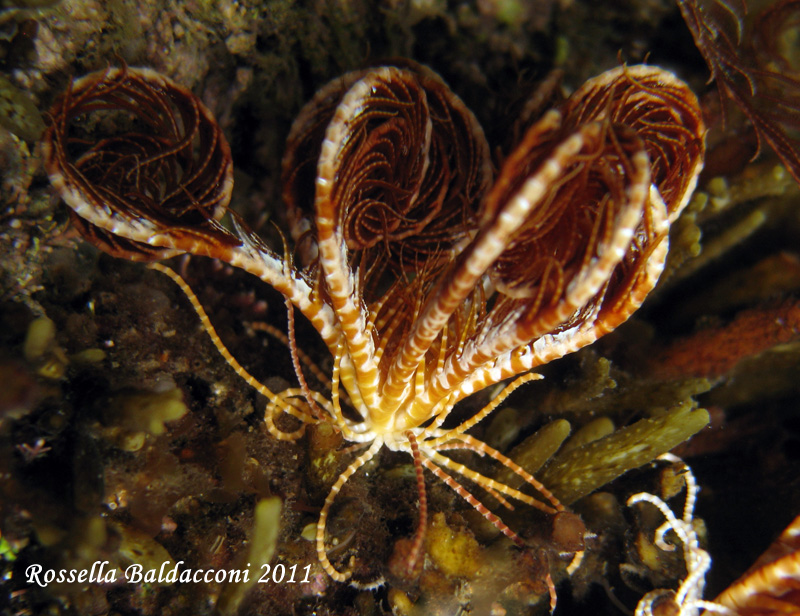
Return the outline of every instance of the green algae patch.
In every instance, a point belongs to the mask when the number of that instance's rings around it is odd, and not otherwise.
[[[439,571],[449,577],[472,577],[479,571],[481,564],[480,546],[470,531],[465,528],[452,528],[447,524],[444,513],[439,512],[432,517],[428,531],[426,542],[428,555]]]
[[[265,572],[262,567],[271,561],[277,546],[280,528],[282,501],[277,497],[271,497],[260,500],[255,506],[253,526],[249,542],[249,549],[237,559],[236,569],[247,568],[249,574],[239,581],[228,583],[221,591],[217,605],[217,612],[224,615],[237,613],[239,607],[247,593]]]
[[[175,561],[163,546],[147,534],[134,528],[112,521],[109,525],[119,533],[120,541],[118,553],[122,562],[125,566],[132,565],[138,565],[139,571],[158,571],[172,569]],[[152,582],[159,586],[167,586],[170,582],[159,578]]]
[[[26,333],[23,349],[23,354],[26,360],[30,362],[34,362],[41,359],[45,354],[51,350],[55,343],[56,329],[54,322],[50,319],[46,317],[40,317],[31,322]]]
[[[37,372],[40,376],[53,380],[61,380],[65,375],[69,360],[64,351],[56,342],[56,327],[53,321],[46,316],[42,316],[32,321],[28,328],[23,346],[23,354],[26,360],[36,366]]]
[[[120,395],[114,401],[111,408],[116,408],[119,414],[116,423],[126,429],[139,432],[144,431],[156,436],[163,434],[166,430],[165,423],[179,419],[187,413],[188,409],[183,400],[182,392],[176,387],[162,392],[139,392]]]
[[[630,426],[620,429],[608,436],[555,456],[539,479],[564,505],[569,505],[626,472],[644,465],[688,439],[708,424],[709,416],[707,410],[694,408],[692,402],[686,402],[654,417],[643,419]]]
[[[564,454],[577,449],[587,444],[598,440],[614,433],[615,429],[614,421],[607,417],[600,417],[590,422],[575,432],[565,443],[560,452]]]
[[[341,432],[328,422],[323,422],[313,425],[308,431],[309,435],[307,441],[308,470],[307,480],[312,494],[319,498],[324,499],[330,487],[339,476],[342,457],[340,450],[344,439]]]
[[[45,127],[42,117],[35,104],[26,93],[19,89],[6,78],[0,75],[0,125],[24,140],[33,142],[38,140]]]
[[[527,438],[510,452],[509,457],[530,473],[534,473],[544,465],[559,449],[564,441],[570,435],[571,425],[567,420],[559,419],[544,426]],[[511,487],[519,487],[524,480],[507,468],[502,468],[496,475],[497,480]]]

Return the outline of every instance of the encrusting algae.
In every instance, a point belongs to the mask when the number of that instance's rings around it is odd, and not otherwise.
[[[2,214],[0,272],[0,378],[15,385],[0,392],[0,566],[10,607],[17,613],[525,614],[592,610],[696,613],[743,571],[797,512],[796,427],[788,410],[796,399],[797,194],[793,147],[753,133],[784,125],[776,114],[744,96],[748,76],[781,101],[791,101],[796,83],[787,50],[763,37],[796,12],[792,1],[752,9],[731,35],[739,6],[722,17],[704,4],[664,2],[624,13],[611,6],[589,19],[584,3],[482,3],[460,7],[331,2],[318,16],[292,3],[224,2],[195,11],[148,1],[138,7],[77,1],[6,14],[12,51],[26,34],[36,52],[0,57],[11,100],[25,100],[25,118],[45,118],[45,148],[33,149],[37,136],[10,126],[0,141]],[[25,580],[27,566],[88,570],[102,562],[118,581],[39,584]],[[680,9],[719,82],[708,87],[687,40],[665,43],[662,33],[682,28]],[[180,253],[216,256],[222,261],[177,257],[158,267],[185,282],[195,310],[163,275],[125,260],[166,260]],[[653,487],[657,459],[698,433],[677,451],[697,475],[698,496],[681,461]],[[703,120],[709,127],[706,171],[690,201],[697,161],[674,162],[677,150],[702,155]],[[200,582],[158,581],[157,570],[180,562],[186,571],[213,572]],[[784,588],[743,581],[731,592],[790,601]],[[132,97],[104,98],[106,83],[125,84],[125,76],[148,84]],[[540,197],[534,175],[546,192],[509,235],[501,219]],[[154,571],[153,583],[119,581],[131,566]],[[676,99],[692,92],[658,65],[671,66],[700,96],[699,103]],[[697,22],[729,33],[722,53]],[[650,95],[671,109],[635,119]],[[718,86],[732,102],[724,126],[719,121]],[[691,527],[676,512],[685,486]],[[162,174],[150,185],[145,173],[155,160]],[[276,291],[236,268],[260,274]],[[578,54],[590,38],[596,54]],[[112,195],[110,179],[129,193]],[[220,337],[209,345],[209,321]],[[236,371],[219,354],[230,350]],[[658,143],[656,125],[671,136]],[[162,109],[158,91],[173,97]]]

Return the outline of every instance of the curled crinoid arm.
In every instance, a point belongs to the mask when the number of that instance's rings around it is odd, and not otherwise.
[[[385,389],[401,390],[446,327],[460,340],[457,352],[448,352],[442,367],[425,392],[428,402],[434,403],[460,387],[459,397],[579,349],[625,321],[654,287],[665,261],[667,227],[687,201],[702,165],[704,131],[698,102],[687,86],[670,74],[651,67],[619,67],[587,83],[559,109],[549,112],[530,128],[506,160],[481,209],[476,235],[431,287],[388,372]],[[419,418],[430,409],[422,403],[403,412]],[[670,167],[677,166],[683,173],[675,175]]]
[[[529,130],[504,165],[488,200],[487,214],[499,215],[509,200],[524,198],[535,186],[531,170],[555,164],[562,168],[561,178],[548,184],[548,194],[544,195],[490,271],[499,293],[487,320],[492,325],[494,348],[477,354],[478,359],[515,347],[506,364],[520,369],[526,362],[537,364],[576,350],[618,326],[635,311],[656,283],[666,257],[668,223],[685,207],[702,165],[705,132],[697,99],[687,86],[665,71],[650,66],[617,67],[586,83],[568,99],[557,118],[552,112]],[[570,139],[582,141],[581,149],[570,157],[558,156],[553,144],[566,144]]]
[[[800,587],[800,517],[796,517],[790,524],[748,571],[715,599],[715,603],[724,606],[733,613],[766,616],[772,614],[796,614],[800,606],[800,597],[797,592]]]
[[[368,251],[374,259],[407,269],[431,259],[446,260],[453,248],[473,229],[476,204],[492,179],[488,147],[476,119],[433,71],[407,60],[398,66],[388,66],[346,74],[323,87],[301,112],[291,129],[283,162],[284,197],[295,239],[304,241],[310,234],[317,243],[316,214],[332,207],[339,236],[350,251]]]
[[[654,603],[665,596],[677,606],[679,616],[696,616],[702,610],[732,615],[731,609],[714,602],[707,601],[702,598],[705,585],[705,576],[711,565],[711,559],[708,553],[700,547],[698,537],[693,524],[694,516],[694,507],[698,491],[698,487],[691,469],[681,460],[672,454],[664,454],[658,459],[679,465],[686,484],[686,493],[684,507],[681,518],[677,517],[665,502],[659,497],[650,493],[639,493],[630,497],[626,503],[630,506],[642,502],[650,503],[660,511],[666,520],[655,532],[655,544],[664,550],[671,551],[676,547],[665,541],[666,532],[673,531],[681,542],[687,574],[676,591],[657,589],[646,594],[637,605],[635,616],[652,616]]]
[[[153,234],[171,227],[191,229],[206,236],[209,241],[235,245],[235,239],[215,224],[225,213],[233,184],[233,167],[228,144],[210,112],[191,92],[152,70],[124,67],[96,72],[76,80],[51,109],[49,125],[43,138],[45,163],[52,182],[76,215],[83,219],[80,228],[86,238],[113,254],[130,257],[138,252],[139,258],[151,260],[181,251],[148,242]]]
[[[761,12],[744,21],[741,5],[730,0],[681,0],[678,4],[698,48],[705,59],[722,98],[732,101],[747,117],[754,127],[761,147],[764,141],[771,146],[796,181],[800,182],[800,143],[796,131],[800,117],[800,70],[781,46],[794,31],[800,19],[800,3],[796,0],[784,0],[767,4]]]
[[[594,317],[592,306],[585,312],[586,303],[601,291],[630,246],[633,230],[640,220],[649,189],[649,164],[642,141],[630,129],[596,121],[572,131],[562,131],[562,115],[553,110],[531,128],[506,163],[488,198],[482,228],[444,280],[411,333],[430,331],[453,313],[464,298],[459,296],[460,290],[476,284],[487,270],[497,291],[485,313],[466,340],[462,354],[450,356],[444,370],[452,372],[453,384],[465,378],[475,382],[464,391],[468,394],[487,377],[495,382],[535,366],[533,354],[514,351],[541,337],[576,327],[576,319]],[[406,346],[421,346],[412,339]],[[567,350],[556,350],[562,356]]]
[[[449,354],[444,366],[446,378],[433,381],[430,396],[439,395],[438,388],[449,391],[465,378],[481,380],[481,371],[490,370],[493,383],[531,368],[533,364],[502,366],[492,362],[567,320],[589,298],[596,293],[620,257],[613,251],[603,252],[604,261],[599,270],[588,267],[598,252],[599,240],[619,216],[627,217],[633,225],[641,213],[648,180],[648,164],[640,141],[631,134],[619,151],[627,158],[635,156],[635,164],[624,164],[628,175],[612,182],[612,196],[607,196],[607,182],[619,168],[615,165],[604,166],[601,153],[618,147],[605,138],[609,134],[600,123],[590,124],[564,136],[561,131],[561,115],[554,110],[528,131],[523,144],[507,162],[488,197],[479,232],[450,269],[441,277],[415,323],[393,368],[400,377],[413,368],[445,325],[472,303],[481,302],[481,282],[488,271],[498,293],[485,304],[466,314],[463,351]],[[578,186],[586,186],[596,202],[574,198]],[[576,285],[572,278],[584,278],[585,286]],[[464,393],[476,390],[472,385]]]
[[[398,347],[393,338],[375,330],[376,321],[401,336],[416,312],[404,310],[387,320],[367,308],[382,301],[376,290],[389,285],[403,301],[420,307],[430,280],[473,233],[478,203],[491,178],[488,145],[475,118],[432,71],[411,64],[403,68],[386,65],[330,83],[304,110],[293,127],[284,163],[284,193],[297,237],[314,239],[308,255],[316,255],[316,275],[324,278],[325,290],[346,340],[348,365],[342,364],[342,383],[356,383],[361,397],[371,412],[391,415],[395,407],[377,403],[379,382],[396,353],[384,354],[385,349]],[[311,160],[316,160],[314,202],[303,180],[310,174]],[[407,277],[410,271],[416,283],[391,285],[395,276]],[[383,397],[395,400],[392,385]]]
[[[314,403],[326,405],[329,403],[319,395],[313,392],[287,390],[279,394],[273,392],[252,376],[233,356],[221,340],[199,300],[191,289],[178,274],[169,268],[157,263],[152,263],[149,267],[167,276],[176,283],[187,298],[200,319],[202,325],[220,354],[239,376],[250,386],[267,398],[268,402],[265,415],[269,431],[280,440],[297,440],[304,432],[306,424],[315,422],[317,418],[308,413],[290,400],[293,395],[314,396]],[[286,432],[277,427],[274,420],[276,415],[282,412],[292,416],[301,421],[301,426],[294,431]]]
[[[368,449],[359,456],[342,472],[330,490],[319,516],[316,528],[316,547],[318,558],[324,569],[334,580],[342,582],[348,580],[352,574],[351,569],[343,572],[338,571],[330,561],[327,555],[325,544],[325,537],[328,517],[332,504],[344,485],[355,472],[375,456],[383,445],[381,439],[375,439]]]
[[[319,302],[310,300],[311,285],[230,212],[232,231],[219,222],[226,214],[232,188],[233,169],[229,147],[212,114],[193,93],[151,69],[125,67],[107,69],[78,78],[51,108],[48,127],[42,138],[45,167],[53,184],[72,211],[78,229],[85,239],[113,256],[150,262],[183,253],[215,257],[252,273],[272,285],[309,317],[317,329],[336,339],[330,310]]]
[[[612,123],[630,127],[643,140],[650,162],[652,182],[666,206],[670,223],[674,221],[686,205],[694,191],[705,154],[704,138],[706,132],[697,98],[688,86],[668,71],[655,66],[641,65],[629,66],[623,65],[589,80],[570,97],[564,110],[566,124],[580,125],[586,122],[608,118]]]

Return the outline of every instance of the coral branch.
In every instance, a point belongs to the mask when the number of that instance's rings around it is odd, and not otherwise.
[[[762,307],[743,311],[726,325],[704,329],[690,336],[673,343],[663,351],[654,354],[647,369],[658,378],[678,379],[690,376],[719,377],[731,371],[739,361],[767,350],[777,345],[797,340],[800,335],[800,301],[794,300],[772,308]]]

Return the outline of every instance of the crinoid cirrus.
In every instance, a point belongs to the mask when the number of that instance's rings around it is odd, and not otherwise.
[[[455,479],[462,476],[505,503],[512,499],[552,514],[564,508],[539,482],[514,462],[468,433],[515,389],[539,376],[530,370],[591,343],[626,320],[652,290],[665,263],[669,225],[689,200],[702,164],[705,132],[695,95],[672,74],[652,66],[619,67],[589,81],[560,106],[524,129],[522,138],[495,173],[483,131],[473,115],[434,71],[408,63],[350,73],[329,83],[303,109],[291,130],[283,165],[283,194],[297,251],[270,248],[233,213],[226,211],[231,183],[229,150],[208,111],[188,91],[147,69],[113,68],[78,79],[53,107],[43,149],[51,181],[77,216],[84,238],[115,256],[152,261],[181,253],[214,257],[257,276],[285,296],[292,326],[294,309],[307,317],[334,357],[329,396],[310,389],[303,376],[291,330],[289,338],[299,386],[275,394],[259,383],[225,350],[200,304],[177,273],[154,264],[181,285],[220,352],[247,382],[267,397],[266,427],[277,439],[298,439],[308,423],[330,422],[361,451],[332,485],[319,516],[316,532],[317,554],[325,570],[337,581],[348,580],[352,571],[330,562],[326,547],[326,523],[334,500],[348,479],[384,447],[413,456],[421,492],[423,467],[442,480],[517,544],[521,538]],[[461,449],[492,457],[524,479],[538,496],[507,486],[452,459],[445,452]],[[132,118],[114,127],[115,133],[91,144],[77,134],[74,120],[119,108]],[[510,379],[510,383],[482,410],[456,426],[444,424],[456,405],[470,395]],[[409,550],[412,562],[420,555],[424,518]],[[278,419],[283,413],[299,420],[296,430]]]
[[[687,487],[682,517],[677,517],[662,498],[650,493],[634,494],[628,501],[629,505],[646,502],[657,508],[666,520],[656,531],[654,544],[662,550],[673,551],[678,543],[681,547],[687,575],[676,590],[658,589],[648,592],[637,604],[634,616],[652,616],[657,613],[673,613],[679,616],[696,616],[700,614],[722,614],[728,616],[767,616],[773,614],[796,614],[800,603],[798,588],[800,581],[800,517],[796,517],[782,533],[745,573],[712,601],[703,599],[706,575],[711,566],[711,557],[701,546],[695,524],[694,509],[699,489],[691,469],[674,454],[664,454],[658,459],[674,464],[680,471]],[[677,542],[664,540],[670,531],[674,533]]]

